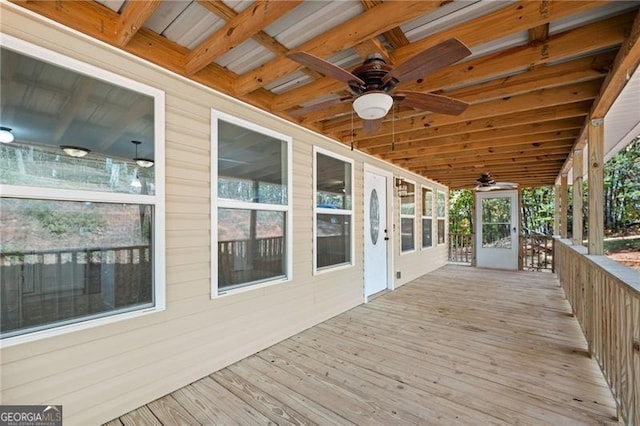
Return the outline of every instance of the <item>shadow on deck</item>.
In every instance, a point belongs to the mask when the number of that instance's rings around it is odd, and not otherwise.
[[[595,361],[588,357],[586,342],[554,275],[535,272],[504,272],[449,265],[303,332],[121,417],[109,424],[266,424],[271,421],[280,424],[538,424],[615,423],[616,407],[606,383]]]

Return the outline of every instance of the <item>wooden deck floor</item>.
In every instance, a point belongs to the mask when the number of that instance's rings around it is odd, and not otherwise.
[[[596,363],[586,356],[586,343],[554,276],[547,273],[492,271],[449,265],[250,357],[115,420],[112,424],[322,424],[396,425],[403,424],[592,424],[615,423],[615,405]]]

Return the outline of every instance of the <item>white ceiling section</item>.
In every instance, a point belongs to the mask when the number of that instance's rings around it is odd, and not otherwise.
[[[605,129],[605,160],[607,160],[621,150],[633,140],[636,136],[640,135],[640,68],[633,73],[619,97],[616,100],[605,117],[604,123]]]

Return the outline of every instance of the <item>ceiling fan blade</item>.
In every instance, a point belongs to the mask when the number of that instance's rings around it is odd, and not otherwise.
[[[365,82],[358,77],[344,69],[320,58],[305,52],[291,52],[286,55],[289,58],[324,75],[346,83],[349,83],[354,81],[361,85],[365,85]]]
[[[502,189],[506,189],[504,188],[511,189],[519,187],[517,183],[509,182],[498,182],[494,185]]]
[[[422,109],[438,113],[453,115],[458,115],[465,111],[469,105],[465,102],[444,96],[429,93],[411,92],[402,92],[397,95],[404,95],[404,99],[401,104],[418,109]]]
[[[427,49],[404,62],[393,69],[383,79],[383,84],[385,84],[393,78],[404,82],[419,79],[442,68],[452,64],[470,55],[471,51],[463,43],[456,39],[452,38]]]
[[[330,99],[307,106],[299,108],[288,113],[293,117],[301,117],[309,113],[322,110],[330,107],[336,105],[338,105],[347,101],[350,101],[354,98],[351,96],[345,96],[343,97]]]
[[[381,128],[382,122],[382,118],[378,119],[372,120],[363,120],[363,127],[365,132],[368,133],[373,133],[377,131]]]

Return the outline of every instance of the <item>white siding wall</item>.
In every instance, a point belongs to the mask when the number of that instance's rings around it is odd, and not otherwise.
[[[424,182],[435,189],[443,187],[379,162],[319,136],[142,62],[124,53],[61,28],[2,2],[0,13],[3,32],[166,91],[166,270],[167,309],[163,312],[2,349],[0,404],[64,404],[65,424],[94,424],[109,420],[361,303],[363,299],[363,206],[362,193],[364,161],[416,181],[418,189]],[[210,300],[210,173],[210,108],[231,114],[293,137],[293,281]],[[355,159],[355,266],[312,276],[312,228],[313,224],[312,157],[314,144]],[[396,211],[394,270],[402,270],[401,284],[443,265],[446,261],[446,246],[441,246],[398,257],[399,222]]]

